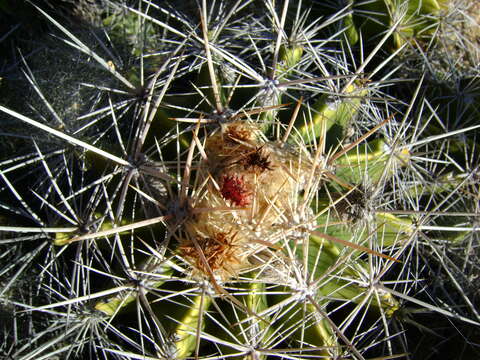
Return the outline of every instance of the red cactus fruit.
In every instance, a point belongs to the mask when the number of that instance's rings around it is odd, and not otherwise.
[[[223,175],[222,180],[222,185],[220,190],[222,195],[225,199],[230,201],[237,206],[246,206],[250,204],[250,198],[251,192],[247,188],[245,183],[243,177],[239,177],[235,175]]]

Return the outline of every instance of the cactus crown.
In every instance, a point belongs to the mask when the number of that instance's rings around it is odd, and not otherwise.
[[[180,3],[140,1],[96,1],[95,12],[82,20],[88,31],[44,7],[30,6],[66,44],[22,59],[23,76],[35,95],[30,110],[6,92],[0,108],[3,123],[0,166],[0,285],[1,312],[16,314],[6,321],[29,336],[2,329],[6,343],[0,349],[12,358],[144,359],[223,358],[247,359],[302,358],[340,359],[395,358],[410,352],[407,324],[421,307],[467,326],[479,326],[471,290],[461,293],[457,279],[429,304],[422,296],[424,274],[435,273],[464,280],[458,255],[447,261],[438,254],[466,241],[475,244],[478,225],[478,148],[476,134],[476,78],[469,83],[470,104],[443,105],[444,94],[423,75],[405,85],[394,59],[438,42],[436,28],[447,3],[434,0],[319,2],[253,2],[249,0]],[[41,76],[57,53],[79,65],[69,68],[70,76],[55,84]],[[73,96],[57,97],[52,88],[68,90]],[[4,77],[1,87],[13,85],[15,77]],[[13,14],[9,4],[0,5],[0,13]],[[86,23],[94,17],[96,27],[102,21],[100,33]],[[479,264],[471,257],[462,264]]]

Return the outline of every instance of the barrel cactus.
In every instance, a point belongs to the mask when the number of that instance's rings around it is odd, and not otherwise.
[[[377,46],[363,55],[362,32],[374,27],[372,17],[362,24],[357,15],[371,12],[391,15],[390,6],[405,7],[400,23],[383,22],[378,42],[394,52],[402,50],[404,35],[432,36],[431,22],[413,22],[415,16],[437,15],[438,3],[415,10],[412,2],[351,2],[339,10],[316,2],[282,3],[249,1],[179,4],[158,1],[104,2],[103,31],[88,35],[71,23],[67,25],[41,7],[32,6],[66,44],[58,48],[83,66],[68,80],[83,83],[68,111],[52,107],[48,81],[39,86],[40,71],[30,68],[28,56],[21,61],[24,74],[40,100],[35,111],[26,112],[17,105],[0,104],[5,137],[0,165],[2,274],[0,299],[4,304],[6,325],[2,351],[16,359],[90,358],[95,359],[182,359],[186,358],[285,359],[321,358],[330,359],[403,358],[409,352],[407,335],[401,330],[421,308],[466,324],[479,325],[474,306],[463,310],[442,306],[421,296],[424,242],[442,240],[457,244],[465,238],[475,239],[475,225],[465,223],[478,216],[474,157],[460,164],[459,156],[476,151],[475,124],[452,130],[443,125],[425,95],[423,79],[416,79],[408,97],[401,98],[394,89],[394,71],[389,66],[390,55]],[[393,34],[399,23],[409,29]],[[457,137],[468,137],[462,146]],[[81,80],[96,76],[96,82]]]

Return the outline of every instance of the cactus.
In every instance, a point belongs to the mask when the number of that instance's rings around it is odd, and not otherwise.
[[[373,16],[360,25],[358,15],[374,9],[385,28],[378,42],[390,48],[391,7],[402,2],[386,1],[348,2],[353,12],[332,12],[315,3],[265,2],[259,10],[250,1],[201,3],[196,11],[162,2],[139,1],[130,6],[120,1],[105,5],[104,29],[108,37],[90,36],[32,4],[34,9],[68,45],[57,48],[64,54],[77,54],[81,66],[63,80],[83,82],[86,91],[75,91],[75,98],[52,99],[51,82],[37,80],[43,75],[24,58],[25,77],[39,99],[36,110],[29,112],[6,95],[0,109],[5,128],[0,164],[0,224],[1,236],[0,301],[8,323],[23,329],[24,335],[2,329],[6,343],[0,350],[12,358],[170,359],[203,358],[265,359],[276,358],[399,358],[409,351],[397,329],[410,323],[416,310],[425,309],[470,326],[478,326],[480,320],[469,294],[456,294],[466,308],[443,307],[422,298],[420,272],[426,265],[417,259],[427,238],[435,252],[443,239],[456,246],[466,239],[475,242],[478,199],[475,195],[478,166],[473,157],[461,164],[461,157],[477,149],[476,131],[480,126],[474,124],[450,130],[437,118],[444,115],[432,109],[421,78],[408,98],[396,98],[388,86],[394,73],[378,48],[363,56],[347,50],[361,45],[355,39],[373,29]],[[410,0],[392,40],[397,52],[411,35],[434,36],[429,23],[412,20],[419,16],[437,14],[441,6],[432,1],[415,10]],[[88,83],[81,79],[84,67],[92,67]],[[21,289],[31,276],[30,290]],[[453,292],[461,286],[453,279]],[[460,143],[455,136],[469,137]]]

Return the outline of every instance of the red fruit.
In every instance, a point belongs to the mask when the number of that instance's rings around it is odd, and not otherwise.
[[[243,178],[239,178],[238,176],[234,175],[224,175],[222,178],[222,185],[220,190],[223,197],[227,200],[229,200],[237,206],[245,206],[250,204],[250,198],[251,192],[248,190]]]

